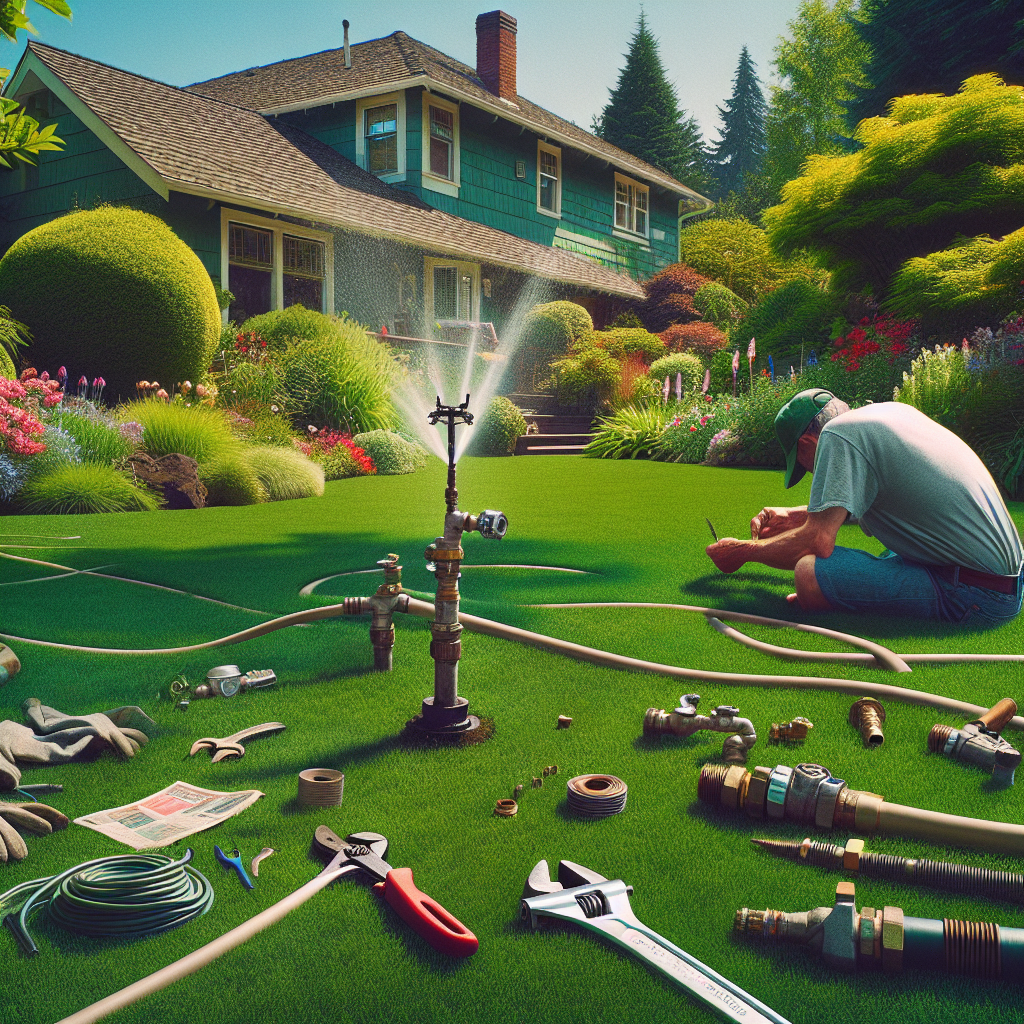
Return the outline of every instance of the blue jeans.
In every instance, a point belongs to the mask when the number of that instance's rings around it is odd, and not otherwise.
[[[962,624],[994,626],[1009,622],[1021,611],[1024,572],[1018,577],[1015,594],[1007,594],[959,582],[957,574],[909,561],[890,551],[878,557],[862,550],[837,546],[830,557],[815,559],[815,578],[822,593],[833,608],[841,611],[903,616]]]

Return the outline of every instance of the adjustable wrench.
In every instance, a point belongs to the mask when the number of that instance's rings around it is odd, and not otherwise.
[[[387,851],[387,839],[375,833],[352,833],[343,841],[329,827],[321,825],[315,830],[314,839],[316,845],[335,855],[330,864],[338,866],[345,865],[364,871],[378,882],[373,888],[382,894],[391,907],[427,942],[440,952],[456,957],[468,957],[478,950],[478,941],[475,935],[439,904],[416,887],[411,868],[393,868],[380,856]],[[373,840],[383,840],[383,847],[376,845]]]
[[[633,913],[629,901],[633,889],[620,880],[610,881],[598,873],[580,865],[563,860],[558,865],[558,881],[551,881],[547,860],[540,860],[524,885],[520,916],[536,930],[539,926],[539,918],[547,917],[570,921],[596,932],[637,956],[725,1020],[750,1024],[791,1024],[788,1020],[640,922]]]

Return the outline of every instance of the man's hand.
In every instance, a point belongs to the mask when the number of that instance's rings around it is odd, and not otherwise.
[[[724,573],[730,574],[736,571],[745,564],[749,556],[749,546],[746,542],[731,538],[723,538],[718,541],[707,546],[706,552],[718,569]]]
[[[806,506],[788,508],[774,507],[767,507],[763,509],[750,521],[751,539],[767,539],[781,534],[801,526],[806,522],[808,513]]]

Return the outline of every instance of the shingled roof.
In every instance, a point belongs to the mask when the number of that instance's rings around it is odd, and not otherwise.
[[[703,204],[709,201],[659,169],[518,95],[514,103],[497,98],[482,82],[475,69],[398,30],[383,38],[355,44],[350,47],[351,67],[346,68],[343,49],[334,49],[249,69],[187,86],[188,91],[252,109],[268,115],[303,109],[358,96],[419,84],[428,84],[577,149],[599,156],[657,185]]]
[[[569,252],[523,240],[511,234],[432,209],[409,194],[393,188],[294,127],[274,124],[257,112],[127,72],[29,40],[26,59],[36,58],[35,74],[89,124],[126,148],[119,155],[158,189],[206,196],[227,203],[254,207],[418,246],[440,254],[508,267],[549,280],[631,298],[643,298],[642,288],[625,275]]]

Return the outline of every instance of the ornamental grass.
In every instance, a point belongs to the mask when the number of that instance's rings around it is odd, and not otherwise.
[[[28,479],[16,497],[16,508],[24,514],[74,514],[154,511],[160,508],[161,503],[153,493],[135,484],[128,476],[112,467],[89,462],[66,464]]]

